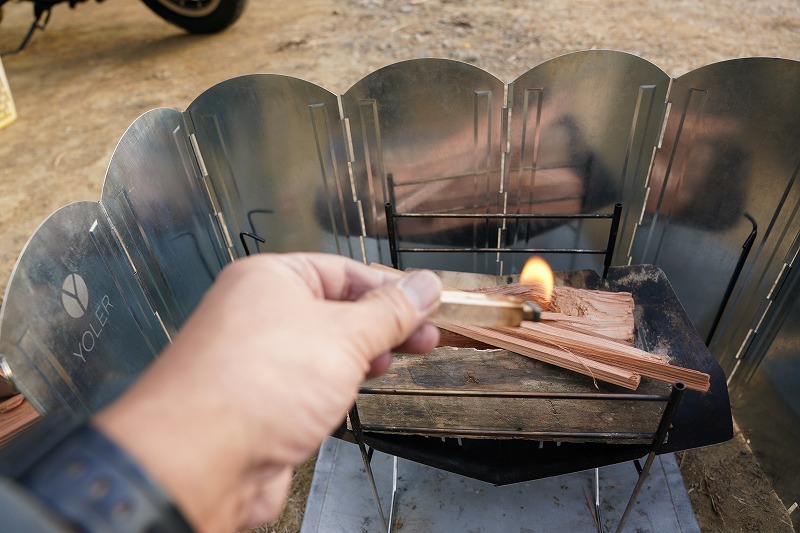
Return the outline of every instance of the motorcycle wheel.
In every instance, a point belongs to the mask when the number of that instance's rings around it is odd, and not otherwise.
[[[198,34],[206,34],[219,32],[233,24],[243,13],[247,0],[142,0],[151,10],[167,21],[191,33]]]

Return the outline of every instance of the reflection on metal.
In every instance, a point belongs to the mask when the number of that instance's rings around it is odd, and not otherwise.
[[[627,257],[646,192],[647,174],[660,131],[670,79],[661,69],[636,56],[612,51],[585,51],[562,56],[538,65],[519,77],[509,86],[510,142],[505,190],[508,213],[590,213],[611,211],[615,203],[622,203],[623,209],[615,264],[628,264]],[[504,231],[508,246],[566,247],[602,248],[608,231],[577,223],[567,225],[510,224]],[[547,258],[557,270],[583,268],[601,269],[602,263],[597,259],[576,256]],[[509,257],[504,260],[510,264],[509,272],[518,272],[526,259]]]
[[[115,390],[179,328],[224,265],[253,251],[327,251],[366,261],[389,262],[385,202],[391,202],[398,213],[428,213],[447,216],[396,219],[395,235],[399,248],[466,248],[466,253],[410,253],[405,265],[514,274],[523,260],[504,249],[602,249],[608,233],[581,220],[528,220],[516,215],[539,214],[569,215],[607,213],[615,203],[623,204],[613,264],[653,263],[664,269],[699,332],[712,338],[710,347],[730,375],[731,386],[744,386],[772,348],[794,338],[779,317],[786,302],[796,302],[800,288],[790,282],[800,233],[800,61],[765,58],[739,59],[706,66],[673,80],[645,59],[619,52],[594,50],[565,55],[534,67],[508,85],[480,68],[451,60],[421,59],[390,65],[365,76],[340,97],[307,81],[280,75],[248,75],[222,82],[202,94],[183,112],[159,108],[140,117],[123,136],[110,164],[100,203],[76,205],[46,221],[16,265],[3,306],[0,347],[17,384],[43,410],[58,404],[74,411],[92,411]],[[142,351],[109,354],[107,367],[115,368],[124,353],[130,367],[105,377],[70,359],[78,331],[66,326],[61,298],[64,279],[46,278],[48,298],[35,297],[42,285],[31,281],[70,257],[82,257],[91,271],[89,291],[120,295],[134,325],[120,333],[142,342]],[[599,258],[557,255],[549,258],[556,269],[601,267]],[[761,229],[748,256],[740,250],[753,228],[746,213]],[[482,219],[449,215],[488,215]]]
[[[383,205],[391,200],[399,212],[422,212],[495,213],[502,212],[499,202],[501,159],[501,125],[504,112],[504,85],[499,79],[476,67],[455,61],[436,59],[420,59],[387,66],[370,74],[351,87],[342,97],[342,106],[349,123],[353,150],[352,175],[354,191],[363,206],[363,221],[365,237],[370,240],[366,261],[387,262],[386,224]],[[479,222],[460,220],[439,222],[409,221],[396,227],[398,243],[410,245],[415,242],[480,247],[498,244],[491,232],[481,231]],[[423,256],[409,261],[407,266],[425,265],[428,258]],[[355,227],[358,212],[351,208],[349,215]],[[472,268],[473,261],[469,259],[468,268]],[[451,260],[464,262],[463,257]]]
[[[759,463],[772,480],[776,491],[787,505],[800,500],[800,485],[798,481],[800,462],[794,445],[800,438],[800,388],[798,384],[800,364],[800,269],[796,269],[796,260],[800,241],[792,244],[790,266],[776,287],[772,296],[774,303],[767,319],[762,323],[731,388],[732,405],[736,408],[737,421],[758,457]],[[794,516],[795,526],[799,520]]]
[[[670,93],[671,110],[661,147],[657,150],[649,180],[650,192],[632,254],[634,262],[655,263],[665,270],[699,332],[707,335],[751,227],[745,213],[751,215],[762,230],[744,267],[714,336],[710,348],[729,372],[750,330],[756,328],[766,307],[766,298],[782,268],[787,251],[800,229],[797,209],[800,204],[800,185],[797,178],[800,161],[800,102],[790,95],[800,92],[800,62],[758,57],[723,62],[698,69],[674,80]]]
[[[491,253],[496,255],[505,254],[566,254],[573,256],[584,254],[604,256],[602,275],[605,279],[611,265],[617,239],[622,207],[622,203],[615,203],[613,213],[544,214],[496,213],[479,214],[475,213],[395,213],[392,202],[386,202],[385,207],[385,217],[387,225],[387,236],[392,266],[397,269],[401,268],[400,253],[424,253],[430,256],[445,253],[451,254],[456,253],[484,254]],[[574,248],[527,248],[513,247],[497,248],[489,246],[433,247],[407,247],[397,246],[397,219],[425,219],[437,221],[456,220],[467,220],[482,221],[485,227],[492,221],[500,220],[504,225],[508,220],[518,223],[522,221],[528,222],[537,220],[572,221],[611,219],[606,248],[600,249]]]
[[[104,183],[101,201],[154,311],[158,314],[169,334],[173,335],[189,315],[226,261],[225,257],[208,223],[209,208],[202,189],[197,165],[194,160],[181,113],[167,109],[155,109],[141,116],[124,134],[113,155]]]
[[[133,381],[168,341],[156,323],[130,268],[121,268],[120,254],[99,204],[84,202],[67,205],[48,218],[27,244],[18,262],[4,298],[0,331],[0,351],[17,387],[41,412],[61,410],[77,416],[85,416],[100,408]]]
[[[192,126],[197,148],[205,164],[210,194],[214,196],[213,203],[223,215],[229,237],[250,232],[267,240],[269,251],[323,251],[353,256],[352,229],[343,215],[354,204],[347,169],[339,105],[336,95],[314,84],[286,76],[272,75],[249,75],[225,81],[207,90],[191,103],[185,114]],[[233,240],[234,256],[239,257],[246,255],[241,243]]]

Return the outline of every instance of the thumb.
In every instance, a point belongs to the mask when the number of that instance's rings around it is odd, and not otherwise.
[[[348,306],[351,314],[349,322],[352,328],[350,338],[360,354],[370,360],[402,344],[424,323],[426,319],[438,306],[441,289],[441,283],[438,277],[430,271],[418,271],[405,276],[396,282],[373,289]]]

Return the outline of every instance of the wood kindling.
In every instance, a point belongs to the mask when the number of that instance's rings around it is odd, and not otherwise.
[[[498,331],[525,341],[553,345],[585,357],[617,367],[627,369],[649,378],[671,384],[682,382],[689,389],[707,393],[710,385],[710,375],[698,371],[669,364],[667,358],[646,352],[637,348],[592,335],[571,331],[566,331],[558,327],[545,323],[524,322],[520,328],[498,328]]]
[[[498,330],[463,324],[440,324],[441,328],[487,344],[501,348],[592,377],[593,379],[615,384],[631,390],[637,389],[640,382],[640,376],[634,372],[616,367],[571,353],[567,350],[539,343],[532,342],[512,336]]]
[[[540,322],[523,322],[520,327],[486,328],[468,324],[436,324],[449,334],[442,336],[447,345],[483,348],[490,346],[504,349],[630,389],[637,389],[641,376],[671,384],[681,382],[690,390],[708,392],[710,385],[709,374],[670,364],[666,357],[646,352],[633,346],[635,325],[634,316],[634,301],[631,293],[588,290],[562,286],[555,287],[549,299],[540,286],[515,283],[478,289],[473,292],[516,297],[536,302],[543,310]]]
[[[550,299],[544,299],[539,285],[529,285],[517,283],[494,287],[488,287],[478,291],[484,293],[509,295],[536,302],[543,309],[542,320],[558,321],[567,329],[611,338],[627,344],[633,344],[635,325],[633,313],[634,303],[631,293],[580,289],[570,287],[556,286]]]

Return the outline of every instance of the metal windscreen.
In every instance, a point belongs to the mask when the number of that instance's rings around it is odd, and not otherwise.
[[[127,130],[111,160],[100,203],[80,203],[48,219],[22,252],[4,300],[0,347],[7,371],[43,412],[60,407],[81,411],[71,396],[81,396],[81,373],[97,376],[97,383],[126,383],[181,325],[224,265],[249,253],[298,250],[340,253],[359,260],[389,263],[385,203],[398,214],[469,215],[474,218],[397,218],[397,237],[401,247],[426,250],[400,254],[401,265],[509,274],[517,272],[524,256],[514,249],[605,246],[608,227],[583,220],[529,220],[506,215],[607,213],[619,201],[623,208],[614,264],[652,263],[663,268],[701,335],[714,334],[710,346],[729,374],[740,368],[749,376],[769,347],[787,331],[773,315],[781,302],[796,298],[796,284],[784,283],[798,249],[798,170],[800,166],[800,62],[782,59],[746,58],[707,66],[673,80],[645,59],[619,52],[595,50],[566,55],[540,64],[508,84],[472,65],[444,59],[412,60],[378,69],[338,96],[312,83],[285,76],[263,74],[238,77],[209,88],[182,112],[160,108],[144,114]],[[111,287],[123,301],[132,325],[94,345],[92,356],[76,366],[74,352]],[[110,288],[96,288],[87,281],[89,313],[72,318],[61,298],[64,281],[74,273]],[[61,258],[85,249],[86,263],[62,263],[46,281],[46,297],[36,297],[42,257]],[[601,257],[548,255],[556,269],[602,268]],[[90,411],[114,396],[109,392],[83,401]],[[757,236],[748,256],[741,247],[757,226]],[[443,254],[427,251],[458,246],[471,251]],[[134,360],[117,380],[120,359]],[[146,347],[131,354],[114,343]],[[51,329],[62,331],[56,344]]]

